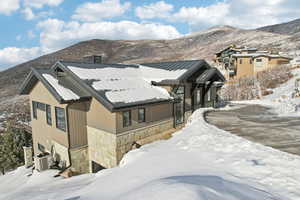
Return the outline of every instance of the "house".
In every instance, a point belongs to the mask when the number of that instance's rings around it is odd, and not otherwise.
[[[193,111],[200,107],[215,106],[219,101],[217,92],[226,80],[221,73],[203,60],[199,60],[153,63],[147,63],[139,65],[111,64],[106,64],[95,62],[100,59],[90,59],[93,63],[58,61],[48,70],[32,69],[20,89],[20,94],[29,95],[31,104],[33,145],[35,157],[47,151],[62,168],[70,168],[74,171],[79,173],[96,172],[104,168],[109,168],[117,166],[125,153],[144,144],[157,140],[169,137],[173,131],[183,126]]]
[[[300,66],[300,57],[295,57],[291,62],[292,65],[296,67]]]
[[[277,53],[270,53],[267,51],[260,51],[255,48],[251,48],[231,46],[215,54],[215,60],[216,65],[220,68],[224,75],[228,79],[237,79],[242,77],[251,76],[255,75],[258,72],[266,70],[275,67],[288,64],[290,63],[291,58],[283,56]]]

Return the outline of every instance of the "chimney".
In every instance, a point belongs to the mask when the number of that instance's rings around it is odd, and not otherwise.
[[[102,62],[102,55],[86,55],[88,56],[84,56],[83,59],[84,62],[92,64],[101,64]]]

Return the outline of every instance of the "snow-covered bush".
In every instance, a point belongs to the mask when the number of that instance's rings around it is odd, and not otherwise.
[[[258,73],[254,76],[243,77],[237,80],[225,85],[220,92],[221,98],[225,100],[245,100],[260,99],[261,97],[272,93],[271,89],[278,87],[279,85],[288,81],[293,76],[289,67],[285,66],[280,66],[264,71]]]

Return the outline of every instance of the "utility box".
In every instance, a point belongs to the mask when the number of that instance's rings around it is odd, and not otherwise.
[[[43,171],[44,171],[49,169],[49,157],[51,156],[47,155],[42,155],[44,156],[36,156],[35,159],[35,166],[36,170],[40,172]]]
[[[25,167],[28,168],[32,166],[33,164],[32,148],[33,147],[27,147],[25,146],[23,147],[24,153]]]

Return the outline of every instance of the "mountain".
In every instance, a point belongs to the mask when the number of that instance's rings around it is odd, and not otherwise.
[[[300,33],[300,18],[286,23],[279,24],[268,26],[262,27],[257,30],[270,32],[272,33],[285,34],[292,35],[296,33]]]
[[[252,47],[256,47],[265,50],[276,50],[290,52],[300,48],[300,34],[283,34],[271,33],[267,31],[257,30],[245,30],[236,28],[229,26],[218,26],[202,31],[194,33],[178,39],[168,40],[101,40],[97,39],[81,42],[53,53],[42,56],[38,58],[16,66],[1,72],[0,73],[0,102],[13,96],[15,96],[20,85],[30,70],[30,67],[44,68],[48,68],[58,60],[68,60],[77,61],[82,59],[85,55],[92,54],[102,54],[104,62],[109,63],[137,63],[163,61],[181,60],[186,59],[205,59],[209,62],[211,62],[216,52],[225,47],[232,44],[242,45]]]

